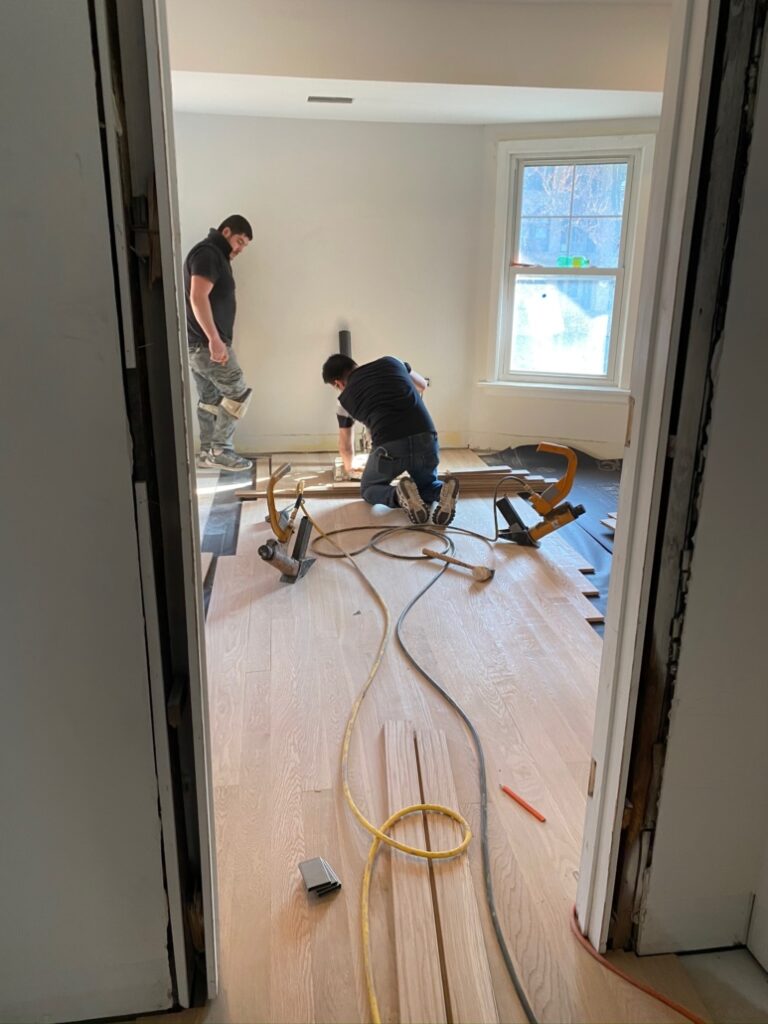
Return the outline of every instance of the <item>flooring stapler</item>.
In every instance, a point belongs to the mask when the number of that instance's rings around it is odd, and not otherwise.
[[[297,496],[294,505],[278,513],[276,507],[274,491],[277,482],[291,470],[290,464],[283,464],[271,475],[267,490],[268,520],[275,536],[259,547],[258,554],[266,562],[282,573],[281,582],[294,583],[303,577],[316,560],[306,557],[312,526],[311,520],[304,514],[296,530],[296,519],[303,500],[303,480],[299,484]],[[288,544],[295,530],[296,536],[292,552],[288,553]]]
[[[577,466],[577,456],[573,450],[565,446],[548,443],[542,443],[538,445],[537,451],[563,455],[567,460],[567,467],[564,475],[541,494],[533,492],[526,498],[542,518],[538,523],[527,527],[507,496],[496,501],[496,507],[508,524],[508,528],[499,532],[499,538],[525,546],[539,547],[539,542],[543,537],[572,522],[585,513],[584,505],[574,505],[564,500],[571,490]]]

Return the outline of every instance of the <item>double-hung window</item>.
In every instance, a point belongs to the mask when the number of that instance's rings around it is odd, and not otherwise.
[[[496,351],[496,380],[512,382],[614,388],[625,386],[637,309],[633,304],[647,202],[651,141],[648,137],[562,140],[499,144],[501,202],[505,225]]]

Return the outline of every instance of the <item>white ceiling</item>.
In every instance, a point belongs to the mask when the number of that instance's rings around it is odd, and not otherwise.
[[[498,86],[332,80],[186,71],[172,71],[173,103],[175,111],[244,116],[390,122],[469,124],[500,124],[656,117],[660,115],[662,94],[657,92],[556,89]],[[353,103],[328,105],[306,102],[309,95],[353,97]]]

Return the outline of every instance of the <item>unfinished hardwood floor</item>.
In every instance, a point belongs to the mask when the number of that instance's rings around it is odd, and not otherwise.
[[[341,791],[339,766],[342,735],[352,701],[366,678],[383,629],[380,609],[347,561],[323,558],[294,586],[258,558],[257,548],[269,535],[263,500],[243,504],[237,555],[219,557],[207,621],[208,667],[218,868],[220,995],[210,1006],[175,1016],[181,1022],[336,1022],[369,1020],[362,966],[359,893],[370,838],[349,813]],[[587,621],[586,582],[565,531],[545,539],[540,551],[455,535],[457,557],[495,567],[494,581],[476,584],[464,570],[450,568],[413,610],[403,629],[410,650],[468,712],[481,736],[487,757],[491,856],[500,920],[522,981],[540,1021],[675,1021],[681,1018],[606,971],[583,951],[568,930],[576,890],[601,641]],[[467,856],[499,1021],[515,1023],[524,1019],[495,940],[484,897],[479,840],[477,765],[463,724],[435,691],[413,672],[393,640],[360,715],[350,757],[350,785],[368,819],[381,824],[389,814],[384,724],[393,720],[444,734],[459,809],[476,833]],[[371,898],[371,929],[376,981],[383,1021],[399,1021],[398,964],[425,951],[407,948],[410,932],[393,918],[393,887],[401,885],[400,868],[428,872],[427,865],[386,849],[379,854]],[[358,558],[397,617],[407,601],[440,569],[433,562],[396,560],[368,550]],[[403,513],[327,498],[309,505],[323,530],[357,525],[396,526]],[[328,860],[343,882],[341,891],[323,901],[307,897],[297,864],[318,854]],[[461,500],[455,525],[488,534],[493,531],[490,499]],[[400,533],[381,545],[391,552],[416,554],[427,539],[422,534]],[[499,790],[505,782],[547,815],[543,826]],[[348,548],[358,547],[365,533],[344,536]]]

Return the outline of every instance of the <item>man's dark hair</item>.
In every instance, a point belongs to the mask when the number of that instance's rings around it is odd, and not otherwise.
[[[225,228],[229,228],[232,234],[241,234],[247,236],[249,240],[253,240],[253,233],[251,225],[246,218],[239,214],[235,214],[227,217],[219,226],[217,230],[221,233]]]
[[[349,374],[357,365],[351,357],[340,353],[337,353],[330,356],[323,365],[322,372],[323,382],[330,383],[336,380],[341,380],[345,381]]]

